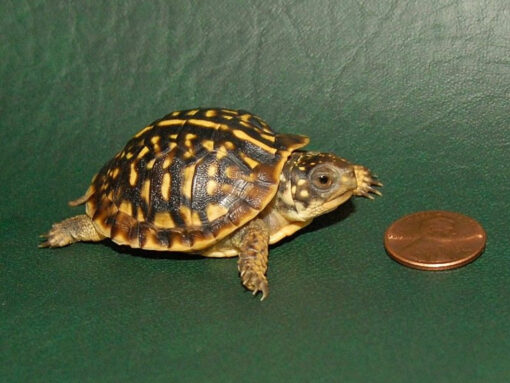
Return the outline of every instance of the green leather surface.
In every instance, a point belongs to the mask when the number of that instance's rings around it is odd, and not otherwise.
[[[68,2],[46,0],[0,2],[0,29],[0,161],[0,382],[175,382],[179,381],[411,382],[510,382],[510,246],[509,242],[510,46],[510,6],[507,0],[393,1],[158,1]],[[38,238],[54,222],[83,211],[65,205],[84,192],[92,175],[145,124],[171,111],[198,106],[222,106],[247,109],[265,118],[275,130],[310,135],[310,149],[334,152],[371,168],[385,184],[383,197],[373,202],[360,198],[314,223],[308,230],[271,249],[269,274],[271,296],[262,303],[241,288],[234,259],[213,260],[135,251],[108,244],[78,244],[59,250],[37,250]],[[487,251],[476,262],[457,270],[433,273],[408,269],[392,261],[383,250],[382,236],[388,224],[405,214],[424,209],[444,209],[462,212],[480,221],[488,233]]]

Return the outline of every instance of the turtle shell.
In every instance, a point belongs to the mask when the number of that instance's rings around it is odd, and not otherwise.
[[[85,197],[87,214],[91,217],[98,232],[117,243],[135,248],[189,252],[207,248],[257,216],[272,199],[277,191],[280,174],[284,164],[291,152],[307,144],[309,140],[305,136],[274,133],[262,119],[245,111],[221,109],[196,109],[174,112],[150,124],[134,136],[125,147],[95,175]]]

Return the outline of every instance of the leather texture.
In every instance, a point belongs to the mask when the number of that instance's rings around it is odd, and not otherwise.
[[[508,0],[256,1],[219,0],[206,2],[174,1],[3,1],[0,5],[0,88],[0,155],[0,381],[5,382],[183,382],[187,381],[400,382],[507,382],[510,378],[510,247],[508,231],[510,204],[509,168],[510,130],[510,6]],[[37,250],[38,236],[54,222],[83,211],[65,204],[84,193],[93,174],[145,124],[171,111],[197,106],[221,106],[245,109],[261,116],[277,131],[310,135],[310,150],[330,151],[371,168],[385,184],[382,197],[373,201],[357,198],[270,250],[268,276],[271,294],[263,303],[242,289],[234,259],[210,259],[131,250],[107,243],[75,245],[58,250]],[[435,273],[408,269],[392,261],[384,251],[382,237],[387,226],[402,215],[429,208],[457,211],[479,220],[488,233],[487,249],[482,257],[462,269]]]

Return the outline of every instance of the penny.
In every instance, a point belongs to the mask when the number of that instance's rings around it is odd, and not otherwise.
[[[405,266],[423,270],[446,270],[460,267],[476,259],[484,251],[486,240],[486,233],[480,224],[472,218],[458,213],[446,211],[422,211],[405,216],[393,223],[386,231],[384,240],[385,248],[391,257]]]

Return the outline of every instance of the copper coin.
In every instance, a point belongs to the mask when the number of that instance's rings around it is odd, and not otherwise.
[[[470,217],[457,213],[446,211],[422,211],[402,217],[391,225],[386,231],[384,241],[386,250],[392,258],[404,265],[414,268],[425,270],[445,270],[460,267],[476,259],[484,251],[486,240],[486,233],[480,224]]]

